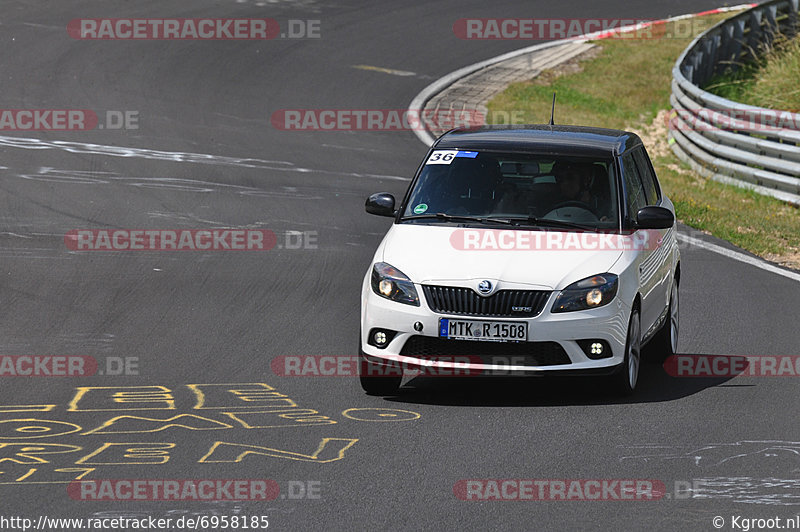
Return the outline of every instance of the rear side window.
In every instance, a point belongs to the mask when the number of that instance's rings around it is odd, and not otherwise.
[[[634,157],[644,189],[648,205],[656,205],[660,200],[658,187],[654,173],[643,146],[634,151]]]
[[[635,219],[637,211],[647,205],[647,200],[640,176],[636,165],[632,155],[629,153],[622,157],[622,161],[626,188],[626,201],[630,216]]]

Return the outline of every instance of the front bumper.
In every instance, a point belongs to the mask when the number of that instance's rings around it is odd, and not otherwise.
[[[440,374],[534,375],[539,374],[609,374],[623,363],[630,306],[625,304],[618,294],[614,301],[597,309],[555,314],[549,312],[559,291],[552,292],[539,316],[529,318],[489,317],[434,313],[429,307],[420,285],[414,284],[421,299],[419,307],[394,302],[376,295],[370,287],[368,273],[362,286],[360,351],[363,357],[373,364],[425,369],[436,368],[449,371]],[[439,318],[528,323],[528,342],[497,342],[439,339]],[[603,341],[612,352],[609,358],[591,359],[578,342],[585,340]],[[383,349],[370,344],[368,336],[375,329],[382,329],[396,333]],[[415,324],[422,324],[422,330],[415,330]]]

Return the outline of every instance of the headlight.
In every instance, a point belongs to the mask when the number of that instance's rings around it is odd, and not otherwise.
[[[420,306],[418,295],[413,283],[408,277],[399,270],[388,264],[383,262],[374,264],[371,279],[371,286],[373,291],[380,296],[397,302],[416,306]]]
[[[611,302],[617,293],[618,283],[618,275],[606,273],[581,280],[566,287],[557,297],[551,312],[556,313],[583,310],[600,307]]]

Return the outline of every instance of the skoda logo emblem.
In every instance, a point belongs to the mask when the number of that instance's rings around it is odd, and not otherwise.
[[[488,280],[482,280],[478,285],[478,289],[479,293],[483,295],[487,295],[491,293],[493,288],[493,287],[492,283]]]

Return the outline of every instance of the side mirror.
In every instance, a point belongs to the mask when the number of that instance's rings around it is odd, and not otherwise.
[[[389,217],[394,217],[396,213],[395,210],[395,199],[393,195],[388,193],[377,193],[372,195],[366,200],[365,207],[366,212],[375,215]]]
[[[638,211],[636,229],[667,229],[673,226],[675,221],[674,214],[668,209],[658,206],[646,206]]]

